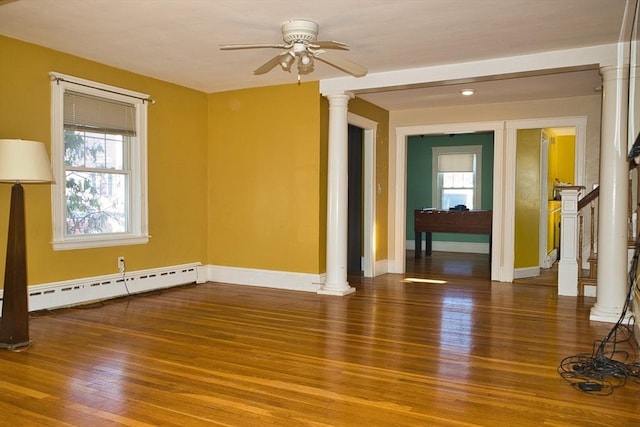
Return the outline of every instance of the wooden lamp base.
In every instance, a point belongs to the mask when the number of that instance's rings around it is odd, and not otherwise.
[[[0,321],[0,348],[12,350],[20,350],[30,346],[34,343],[29,339],[29,321],[26,268],[25,220],[24,193],[22,186],[17,182],[12,188],[6,258],[5,277],[2,306],[2,317]]]

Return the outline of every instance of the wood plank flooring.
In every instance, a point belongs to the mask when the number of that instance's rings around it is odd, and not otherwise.
[[[575,390],[556,373],[559,362],[568,355],[591,352],[593,342],[606,336],[612,325],[587,320],[593,298],[557,297],[554,287],[490,282],[487,263],[475,256],[428,260],[413,266],[407,275],[389,274],[374,278],[349,277],[358,292],[344,297],[216,283],[193,285],[50,313],[34,313],[30,323],[34,346],[20,353],[0,351],[0,426],[521,426],[637,426],[640,419],[640,384],[629,383],[608,396],[593,396]],[[406,277],[445,279],[444,284],[404,282]]]

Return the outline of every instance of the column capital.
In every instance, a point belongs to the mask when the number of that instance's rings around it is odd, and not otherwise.
[[[599,70],[604,80],[625,79],[629,79],[629,68],[628,64],[623,64],[621,65],[608,65],[600,66]]]
[[[355,97],[353,93],[348,91],[338,91],[334,92],[322,93],[322,95],[328,99],[331,105],[338,102],[342,100],[346,103],[351,99]]]

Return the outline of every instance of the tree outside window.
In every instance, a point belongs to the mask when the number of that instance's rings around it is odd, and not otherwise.
[[[146,243],[148,238],[146,175],[146,95],[52,72],[52,115],[53,119],[52,158],[56,184],[52,186],[54,249],[59,250]]]

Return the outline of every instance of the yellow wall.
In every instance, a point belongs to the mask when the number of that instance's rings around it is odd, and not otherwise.
[[[540,266],[539,259],[540,195],[540,147],[541,129],[524,129],[517,131],[516,166],[515,213],[515,241],[514,268],[536,267]]]
[[[128,270],[136,270],[194,262],[206,262],[206,249],[207,205],[206,153],[207,149],[207,96],[203,93],[9,38],[0,37],[0,138],[18,138],[42,141],[50,150],[50,84],[48,73],[53,71],[149,94],[158,102],[149,106],[148,150],[149,226],[151,237],[149,244],[109,248],[63,251],[53,251],[51,244],[52,236],[50,190],[48,185],[25,185],[27,233],[28,283],[35,284],[86,277],[117,272],[116,256],[125,256]],[[10,184],[0,184],[0,261],[5,259]],[[0,264],[0,277],[4,277],[4,260]]]
[[[40,140],[50,147],[50,84],[48,73],[53,71],[149,94],[158,102],[149,106],[149,218],[151,238],[150,244],[85,250],[53,251],[51,244],[51,200],[49,186],[33,185],[26,187],[27,219],[28,284],[38,284],[115,273],[117,256],[125,256],[129,271],[192,262],[246,268],[319,274],[326,270],[326,225],[328,102],[320,95],[318,82],[285,85],[207,94],[125,71],[38,46],[2,37],[0,45],[0,137]],[[378,123],[376,146],[376,172],[381,191],[376,195],[376,260],[386,259],[387,253],[388,112],[363,100],[355,99],[350,102],[349,110]],[[4,260],[9,206],[0,204],[0,258]],[[0,184],[0,200],[9,200],[10,185]]]
[[[558,200],[553,200],[555,195],[554,188],[556,184],[556,179],[563,183],[567,183],[573,185],[575,182],[575,135],[558,135],[553,128],[542,130],[547,134],[548,144],[548,170],[547,181],[548,213],[547,254],[555,248],[559,248],[560,223],[561,217],[560,208],[561,202]]]
[[[575,184],[575,135],[557,135],[553,128],[544,130],[548,136],[548,185],[549,199],[553,199],[553,190],[557,178],[561,183]]]
[[[559,180],[566,183],[575,184],[574,180],[575,172],[575,136],[571,135],[562,135],[556,137],[556,147],[558,160],[556,173]]]
[[[326,180],[326,171],[321,168],[320,99],[318,83],[312,82],[215,93],[209,95],[209,215],[209,264],[292,272],[319,273],[324,271],[323,254],[325,236],[322,232],[326,216],[325,202],[320,200],[321,186]]]
[[[320,95],[317,81],[299,85],[295,84],[248,89],[210,94],[209,99],[209,252],[208,263],[215,265],[317,274],[325,272],[326,258],[326,206],[327,184],[328,101]],[[384,190],[377,197],[377,221],[374,227],[376,234],[377,260],[386,258],[387,250],[386,240],[387,216],[388,112],[363,100],[353,99],[349,104],[350,111],[379,123],[376,144],[376,175]]]

